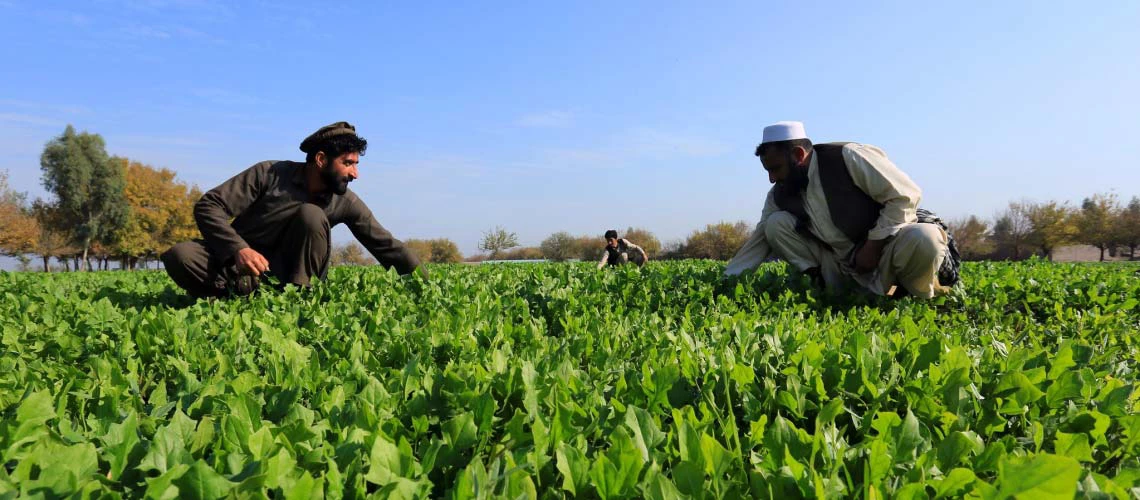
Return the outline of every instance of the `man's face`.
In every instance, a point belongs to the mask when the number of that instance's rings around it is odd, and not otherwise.
[[[790,151],[775,147],[771,147],[761,157],[762,164],[768,174],[770,183],[786,182],[802,187],[806,184],[807,169],[804,165],[807,157],[807,152],[803,148],[793,147]]]
[[[607,246],[612,248],[616,248],[618,246],[618,242],[617,238],[607,238]]]
[[[318,154],[318,165],[326,187],[329,191],[338,195],[343,195],[346,193],[348,184],[358,177],[359,154],[355,152],[345,153],[330,161],[326,160],[322,162],[322,158],[327,158],[323,152]]]

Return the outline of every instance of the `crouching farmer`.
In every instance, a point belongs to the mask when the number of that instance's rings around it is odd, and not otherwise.
[[[176,244],[161,256],[166,270],[176,284],[196,298],[247,295],[257,289],[263,277],[273,275],[284,285],[309,286],[314,279],[324,279],[329,266],[332,227],[344,222],[356,238],[383,266],[396,268],[401,274],[410,273],[421,265],[417,257],[380,225],[366,205],[346,186],[358,177],[358,165],[368,143],[356,134],[354,127],[344,121],[321,128],[303,141],[299,147],[306,155],[306,161],[266,161],[256,164],[204,194],[194,207],[194,216],[203,239]]]
[[[931,298],[945,293],[958,281],[959,257],[947,229],[936,216],[919,208],[921,189],[877,147],[854,143],[811,144],[800,122],[781,122],[764,129],[762,142],[756,150],[773,186],[768,193],[759,223],[750,238],[727,265],[725,274],[735,275],[754,268],[769,258],[778,258],[831,290],[849,289],[852,283],[878,295],[901,296],[907,294],[922,298]]]
[[[619,238],[616,230],[610,229],[603,234],[606,242],[601,258],[597,265],[597,269],[601,269],[608,265],[612,267],[626,264],[632,262],[638,266],[642,266],[648,262],[648,257],[643,248],[624,238]]]

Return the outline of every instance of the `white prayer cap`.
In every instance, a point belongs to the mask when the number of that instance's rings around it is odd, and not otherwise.
[[[802,122],[794,121],[781,121],[763,128],[763,138],[761,144],[767,143],[800,139],[808,139]]]

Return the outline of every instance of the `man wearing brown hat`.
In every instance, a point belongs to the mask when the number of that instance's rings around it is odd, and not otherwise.
[[[248,294],[258,288],[261,276],[272,275],[285,284],[309,286],[313,278],[325,278],[329,264],[332,227],[343,222],[384,267],[394,267],[402,274],[411,273],[421,265],[418,258],[379,224],[369,209],[347,186],[358,177],[359,158],[365,153],[367,141],[356,134],[354,127],[346,122],[339,122],[321,128],[303,141],[299,148],[307,155],[305,162],[283,161],[266,161],[258,163],[204,194],[194,207],[194,216],[204,239],[179,243],[162,255],[162,260],[171,278],[191,295],[198,298]]]

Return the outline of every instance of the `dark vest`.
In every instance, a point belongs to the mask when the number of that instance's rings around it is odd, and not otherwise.
[[[813,146],[821,185],[833,223],[846,235],[849,240],[857,245],[866,239],[868,234],[875,226],[883,206],[855,185],[844,160],[842,152],[845,142],[817,144]],[[774,193],[774,200],[778,208],[793,214],[797,219],[797,230],[806,234],[810,225],[803,201],[803,192],[791,189],[778,183]]]
[[[618,238],[618,245],[616,248],[612,248],[608,245],[606,245],[605,250],[607,253],[607,264],[611,266],[616,266],[621,264],[620,255],[628,251],[628,247],[624,238]]]

